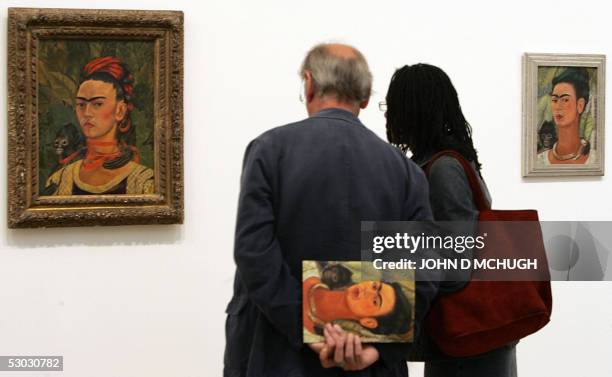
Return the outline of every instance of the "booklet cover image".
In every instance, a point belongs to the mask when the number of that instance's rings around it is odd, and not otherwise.
[[[414,330],[415,287],[413,270],[382,271],[374,269],[371,263],[358,261],[303,261],[302,287],[303,291],[303,335],[304,343],[324,342],[323,329],[326,323],[338,324],[346,331],[360,336],[363,343],[373,343],[412,342]]]

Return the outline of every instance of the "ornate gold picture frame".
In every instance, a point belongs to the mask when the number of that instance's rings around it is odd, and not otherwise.
[[[8,224],[9,228],[182,223],[184,210],[183,159],[183,13],[179,11],[92,10],[8,8]]]

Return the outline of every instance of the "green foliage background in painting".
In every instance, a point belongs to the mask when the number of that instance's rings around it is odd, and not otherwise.
[[[137,145],[141,156],[141,164],[153,169],[154,163],[153,152],[154,126],[154,42],[144,41],[104,40],[40,40],[38,54],[38,95],[39,157],[39,185],[41,192],[52,169],[56,166],[57,160],[53,145],[57,131],[66,123],[72,123],[78,127],[78,123],[74,111],[75,98],[80,75],[83,66],[93,59],[106,56],[115,56],[125,63],[134,76],[134,93],[132,101],[134,105],[131,115],[136,134]]]
[[[552,80],[564,71],[568,67],[558,67],[540,66],[538,69],[538,97],[537,101],[538,113],[538,121],[537,125],[538,131],[543,122],[552,120],[551,104]],[[580,125],[580,136],[586,140],[591,142],[591,147],[594,151],[596,147],[595,120],[597,108],[597,72],[596,68],[585,68],[589,77],[590,91],[590,98],[585,110],[581,116]]]

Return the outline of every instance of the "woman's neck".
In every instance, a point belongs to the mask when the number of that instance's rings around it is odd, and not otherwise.
[[[557,127],[558,135],[558,139],[556,148],[556,152],[560,155],[572,154],[579,150],[581,146],[581,141],[579,135],[579,129],[578,122],[576,122],[568,127],[561,128]]]
[[[87,139],[87,150],[99,154],[109,154],[114,153],[119,151],[118,145],[116,140],[111,140]]]
[[[331,322],[332,320],[341,319],[358,320],[359,318],[354,315],[347,306],[346,299],[346,291],[334,291],[327,289],[315,289],[311,292],[312,298],[312,306],[311,310],[313,311],[317,318],[325,322]]]

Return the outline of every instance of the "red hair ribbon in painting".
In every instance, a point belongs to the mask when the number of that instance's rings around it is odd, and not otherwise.
[[[85,65],[83,69],[83,76],[86,78],[96,73],[105,73],[111,76],[121,87],[128,101],[133,94],[133,76],[118,58],[109,56],[107,57],[96,58]]]

